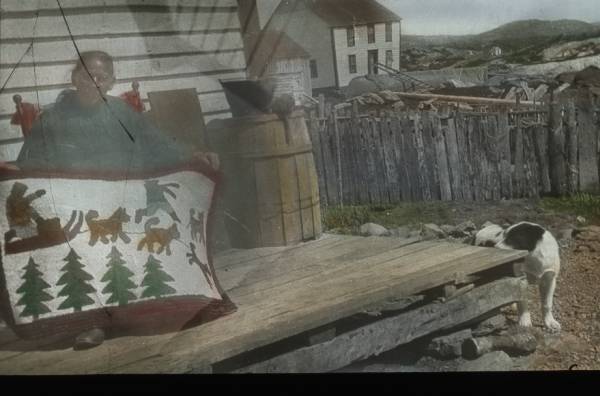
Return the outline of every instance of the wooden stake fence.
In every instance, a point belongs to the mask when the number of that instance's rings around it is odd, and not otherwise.
[[[383,111],[376,115],[358,114],[357,108],[334,109],[321,105],[319,114],[313,114],[308,118],[321,190],[321,202],[328,205],[391,204],[403,201],[457,200],[464,201],[478,201],[537,197],[544,194],[597,190],[599,185],[598,156],[598,141],[600,137],[594,100],[585,98],[577,100],[563,100],[541,110],[513,111],[506,109],[491,113],[446,112],[444,117],[433,111],[396,112]]]

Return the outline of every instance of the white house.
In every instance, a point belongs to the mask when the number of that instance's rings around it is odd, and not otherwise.
[[[53,103],[61,90],[70,87],[70,74],[77,58],[73,40],[81,51],[104,50],[114,57],[117,82],[110,94],[115,96],[131,89],[132,81],[139,80],[142,97],[148,110],[147,92],[196,87],[205,123],[214,118],[230,118],[231,114],[219,79],[246,79],[246,63],[237,0],[60,0],[73,37],[72,41],[56,1],[52,0],[2,0],[0,15],[0,87],[4,87],[0,93],[0,161],[15,160],[22,144],[21,128],[10,125],[10,119],[15,110],[12,95],[20,94],[24,101],[42,105]]]
[[[266,25],[266,29],[283,31],[311,55],[310,64],[312,88],[344,87],[355,77],[371,73],[381,73],[375,63],[383,64],[399,70],[400,60],[401,18],[374,0],[282,0]]]
[[[502,51],[501,47],[495,46],[493,46],[489,51],[489,56],[492,57],[496,57],[501,56],[503,52]]]

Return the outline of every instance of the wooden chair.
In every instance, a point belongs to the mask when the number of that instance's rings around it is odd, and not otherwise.
[[[206,126],[203,119],[201,106],[195,88],[163,91],[148,92],[148,96],[151,108],[146,114],[149,118],[156,126],[176,139],[176,141],[192,151],[207,151],[206,138]]]

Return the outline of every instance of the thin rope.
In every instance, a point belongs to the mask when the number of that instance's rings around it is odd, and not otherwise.
[[[20,65],[25,56],[33,49],[33,44],[34,40],[33,38],[31,42],[25,51],[11,71],[9,75],[0,89],[0,94],[4,91],[6,87],[13,75],[16,70]],[[36,22],[37,24],[37,19]]]

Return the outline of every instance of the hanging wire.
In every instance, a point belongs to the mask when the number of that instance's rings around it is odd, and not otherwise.
[[[7,78],[4,83],[0,89],[0,94],[4,91],[9,82],[13,75],[16,70],[20,65],[25,56],[32,50],[33,46],[33,38],[31,42],[23,54],[13,68],[9,74]]]
[[[31,49],[32,60],[34,79],[37,106],[41,110],[41,105],[38,86],[37,66],[34,47],[33,43],[35,42],[37,34],[37,25],[39,18],[39,6],[40,0],[36,12],[36,17],[33,28],[33,35]],[[45,155],[46,164],[50,164],[48,153],[48,146],[46,136],[44,129],[44,123],[40,115],[39,125],[40,123],[41,134],[44,147],[43,151]],[[53,178],[48,178],[51,198],[55,216],[60,217],[58,214],[52,179]],[[70,249],[72,249],[69,239],[65,230],[61,228],[67,244]]]

